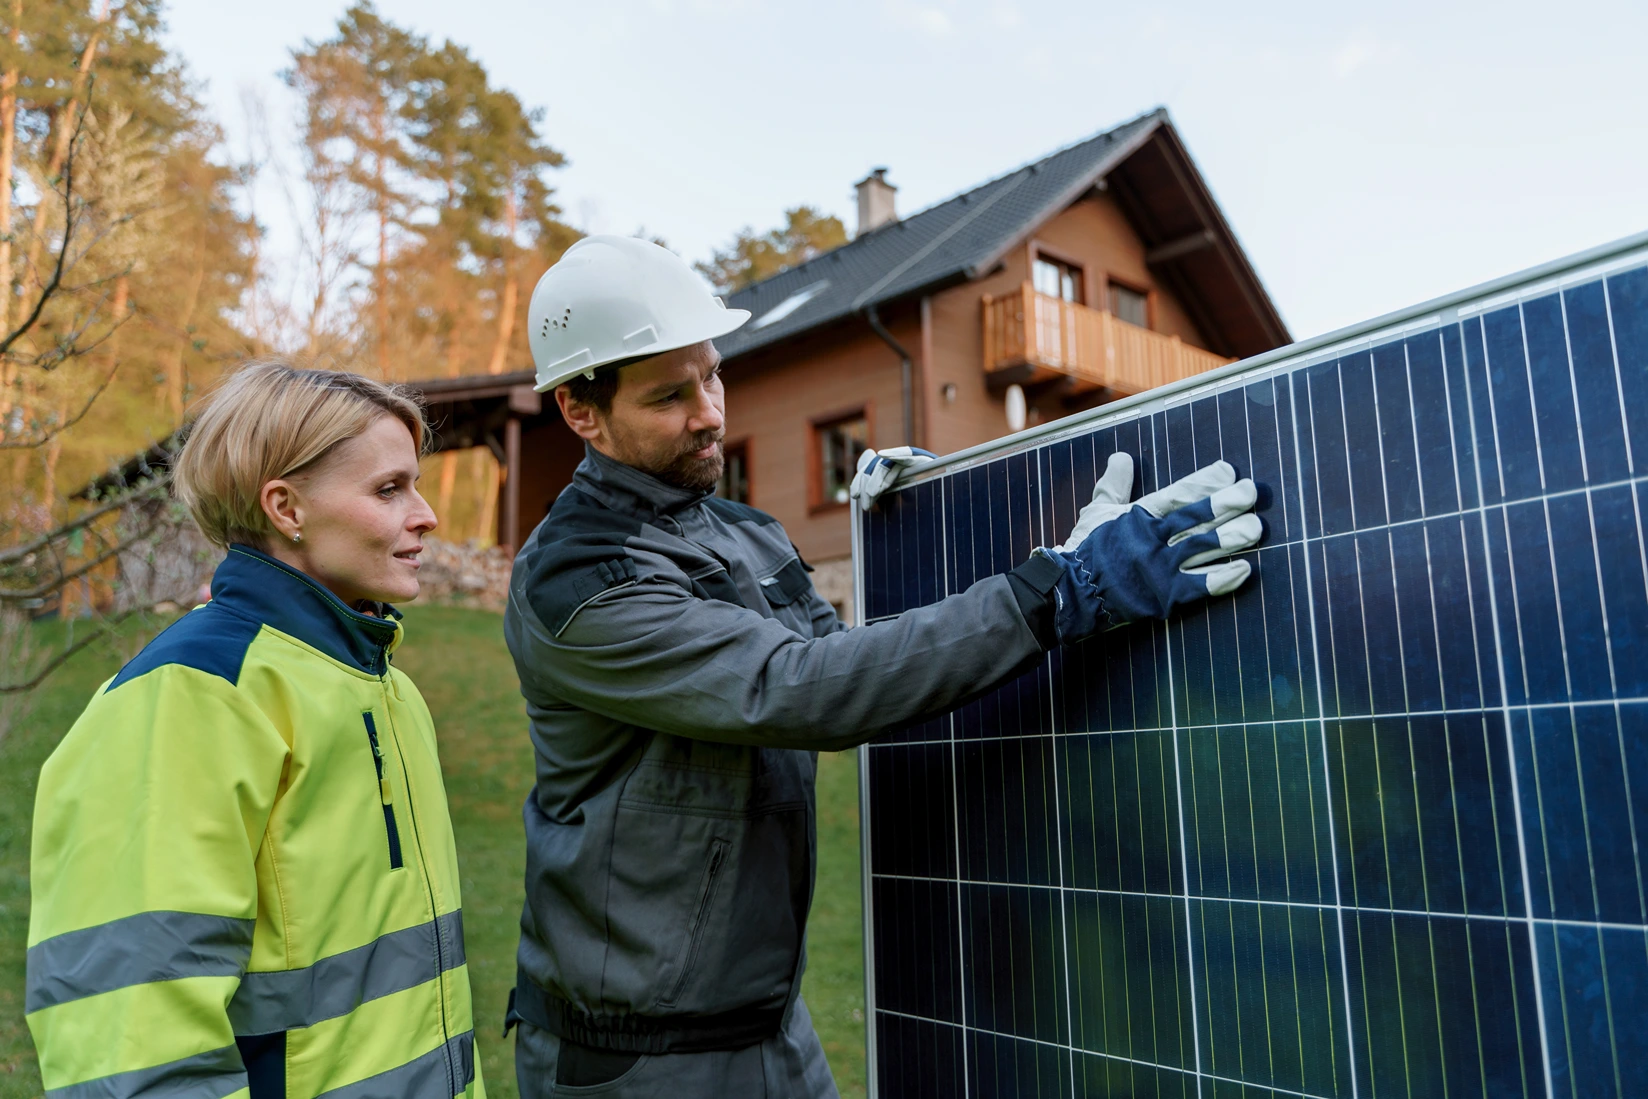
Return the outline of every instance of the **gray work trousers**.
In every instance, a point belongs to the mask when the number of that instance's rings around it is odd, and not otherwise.
[[[577,1087],[554,1084],[560,1041],[555,1035],[521,1022],[516,1035],[516,1068],[520,1099],[715,1099],[840,1099],[806,1006],[798,997],[778,1034],[760,1044],[736,1050],[642,1056],[631,1068],[609,1083]]]

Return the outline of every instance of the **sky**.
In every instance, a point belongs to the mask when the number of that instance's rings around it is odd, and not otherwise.
[[[828,4],[746,0],[468,0],[382,0],[381,14],[431,38],[458,41],[528,105],[544,108],[543,134],[570,162],[551,177],[568,221],[584,231],[655,234],[688,259],[705,259],[742,227],[773,228],[787,208],[808,202],[854,225],[853,182],[884,165],[906,215],[1151,109],[1165,106],[1296,338],[1306,338],[1648,228],[1648,79],[1640,48],[1648,38],[1648,4],[1605,1],[1375,4],[953,0],[841,0]],[[332,34],[344,0],[283,0],[277,5],[171,0],[168,34],[226,132],[230,153],[245,146],[247,97],[259,100],[275,128],[289,127],[296,108],[277,76],[294,48]],[[292,239],[289,207],[260,193],[256,211],[276,245]]]

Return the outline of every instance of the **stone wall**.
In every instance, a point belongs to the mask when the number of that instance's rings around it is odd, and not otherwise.
[[[452,543],[426,534],[419,573],[421,588],[418,604],[438,603],[473,606],[502,611],[506,604],[512,561],[501,547],[481,548],[472,543]]]
[[[854,625],[853,574],[851,557],[847,557],[814,563],[810,562],[814,569],[811,578],[815,588],[824,599],[834,605],[841,620],[849,626]]]

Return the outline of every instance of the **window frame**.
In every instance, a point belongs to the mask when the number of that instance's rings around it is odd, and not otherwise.
[[[741,452],[744,466],[744,476],[746,487],[746,498],[740,502],[754,507],[755,491],[755,482],[752,453],[753,449],[752,436],[744,436],[735,440],[722,442],[724,457],[730,461],[731,454],[735,451]]]
[[[849,506],[851,502],[839,502],[825,498],[823,476],[822,432],[830,427],[857,420],[863,420],[865,424],[866,447],[873,447],[876,436],[873,403],[867,401],[862,404],[840,408],[809,418],[807,437],[807,495],[809,516],[843,510]]]
[[[1115,314],[1110,299],[1112,287],[1116,287],[1130,291],[1141,296],[1145,303],[1145,329],[1152,331],[1156,331],[1156,296],[1154,290],[1128,279],[1116,276],[1107,272],[1105,279],[1104,300],[1101,308],[1125,323],[1129,323]]]
[[[1075,303],[1091,308],[1095,308],[1093,296],[1096,281],[1093,265],[1080,260],[1069,254],[1048,246],[1038,240],[1031,240],[1028,275],[1033,286],[1035,275],[1035,265],[1038,260],[1044,260],[1070,268],[1079,273],[1081,280],[1080,295]]]

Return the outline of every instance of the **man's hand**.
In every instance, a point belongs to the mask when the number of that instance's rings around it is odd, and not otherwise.
[[[919,467],[936,459],[937,455],[923,449],[907,446],[898,446],[878,452],[872,449],[864,451],[858,460],[856,473],[849,490],[851,498],[858,502],[861,509],[868,509],[879,495],[891,487],[906,469]]]
[[[1061,643],[1078,642],[1104,629],[1145,618],[1164,618],[1176,608],[1207,596],[1233,593],[1252,572],[1248,561],[1212,562],[1256,545],[1263,536],[1263,523],[1251,512],[1258,494],[1251,479],[1237,480],[1234,468],[1221,460],[1130,504],[1135,464],[1129,454],[1113,453],[1070,537],[1057,548],[1036,551],[1059,560],[1065,571],[1054,590],[1058,601],[1055,625]]]

